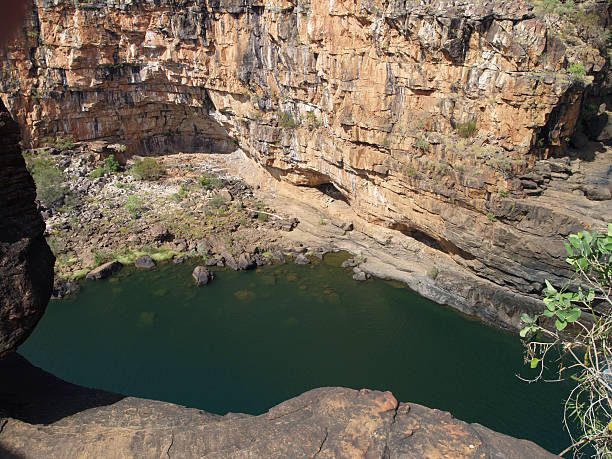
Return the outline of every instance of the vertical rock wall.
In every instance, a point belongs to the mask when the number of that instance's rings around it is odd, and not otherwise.
[[[13,350],[26,339],[44,313],[52,291],[54,258],[43,236],[45,225],[35,204],[35,187],[21,154],[19,127],[11,118],[4,105],[0,102],[0,357]]]

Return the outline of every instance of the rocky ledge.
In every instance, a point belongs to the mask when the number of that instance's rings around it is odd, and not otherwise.
[[[328,388],[315,389],[280,404],[259,416],[232,413],[222,416],[167,403],[128,397],[69,384],[33,366],[18,355],[0,362],[0,370],[4,376],[0,385],[0,457],[122,457],[192,457],[225,458],[231,457],[284,458],[379,458],[469,457],[480,458],[545,458],[554,456],[531,442],[512,438],[492,431],[478,424],[469,424],[455,419],[448,413],[413,404],[399,403],[390,392]]]

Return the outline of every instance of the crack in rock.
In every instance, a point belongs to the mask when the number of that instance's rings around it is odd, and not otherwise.
[[[326,427],[324,437],[317,451],[313,456],[313,459],[317,457],[317,455],[321,452],[324,445],[328,438],[329,432],[327,428]]]
[[[166,453],[168,458],[170,458],[170,451],[173,446],[174,442],[174,434],[175,433],[171,432],[171,440],[170,444],[167,449]]]

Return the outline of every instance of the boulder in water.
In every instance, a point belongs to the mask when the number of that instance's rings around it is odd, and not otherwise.
[[[150,269],[156,266],[155,262],[150,256],[146,255],[141,257],[140,257],[135,260],[135,267],[141,269]]]
[[[252,257],[250,256],[246,253],[242,253],[239,257],[237,262],[238,266],[238,269],[243,270],[251,269],[251,268],[255,267],[256,264]]]
[[[207,285],[214,277],[212,273],[207,269],[203,266],[196,266],[192,274],[193,278],[198,286]]]
[[[96,280],[105,278],[119,271],[123,266],[119,261],[112,261],[107,263],[103,264],[89,272],[86,277],[88,279],[96,279]]]
[[[310,260],[303,254],[298,254],[295,259],[295,263],[299,265],[303,265],[310,264]]]

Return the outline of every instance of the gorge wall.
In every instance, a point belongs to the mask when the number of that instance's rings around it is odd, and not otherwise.
[[[36,0],[20,36],[3,58],[2,98],[23,128],[25,145],[43,145],[49,138],[68,137],[75,141],[102,141],[126,145],[125,155],[170,153],[179,151],[228,152],[239,148],[278,179],[302,186],[334,185],[357,213],[369,221],[407,234],[445,253],[488,288],[464,288],[456,293],[478,308],[500,309],[499,323],[518,325],[517,304],[539,296],[546,276],[559,285],[571,274],[564,267],[563,238],[572,232],[604,226],[612,214],[610,179],[612,157],[601,141],[610,142],[605,128],[591,133],[592,140],[574,133],[587,108],[593,120],[609,117],[605,102],[610,84],[604,32],[610,21],[610,5],[606,2],[579,3],[581,16],[546,14],[523,1],[479,2],[444,1],[334,1],[286,2],[175,0],[90,0],[84,1]],[[572,65],[584,68],[586,75],[567,72]]]
[[[51,294],[53,283],[53,268],[55,259],[43,236],[45,225],[35,204],[36,193],[33,181],[26,169],[19,145],[20,137],[19,127],[11,118],[5,107],[0,101],[0,358],[17,348],[29,335],[44,313]]]

